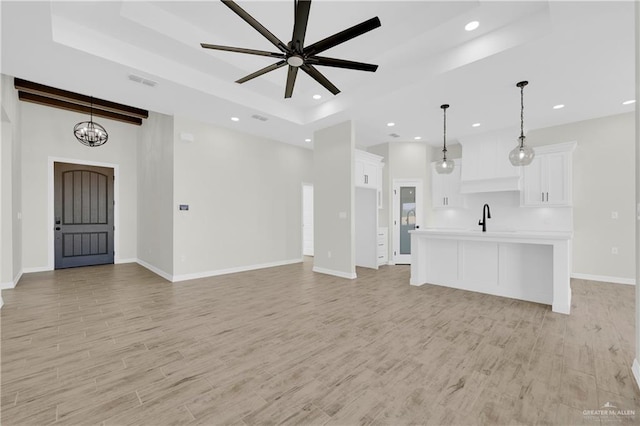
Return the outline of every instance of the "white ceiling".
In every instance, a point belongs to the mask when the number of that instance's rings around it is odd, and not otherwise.
[[[323,53],[327,56],[378,64],[378,72],[372,73],[325,67],[317,67],[343,92],[335,97],[304,73],[299,73],[292,99],[284,99],[286,67],[239,85],[234,81],[276,61],[270,58],[201,49],[200,42],[274,51],[275,47],[219,1],[2,2],[2,73],[105,99],[168,114],[185,116],[311,148],[303,139],[312,137],[313,131],[347,119],[355,121],[357,145],[366,146],[395,141],[413,141],[415,136],[435,145],[442,141],[442,103],[449,103],[447,133],[450,141],[479,133],[513,127],[515,140],[519,123],[519,90],[514,84],[525,79],[531,83],[525,88],[525,129],[532,129],[631,111],[636,106],[621,103],[634,97],[634,33],[633,2],[479,1],[313,1],[306,37],[307,45],[378,15],[383,26]],[[290,40],[293,23],[293,0],[281,1],[238,1],[239,5],[286,43]],[[128,80],[129,73],[159,82],[154,89]],[[475,19],[481,23],[476,31],[466,32],[463,25]],[[263,122],[251,118],[255,113],[269,118]],[[566,104],[565,109],[553,110],[555,104]],[[321,100],[311,99],[314,94],[322,94]],[[385,126],[390,120],[397,124],[392,128]],[[230,116],[241,118],[232,123]]]

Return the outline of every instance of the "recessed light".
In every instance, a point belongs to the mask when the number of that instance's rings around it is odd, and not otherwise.
[[[237,117],[231,117],[231,120],[235,122],[239,121],[239,118]]]
[[[312,141],[310,140],[312,139],[308,138],[304,140],[306,141],[305,142],[309,143]]]
[[[563,104],[559,104],[554,106],[553,105],[553,109],[561,109],[565,107],[565,105]]]
[[[472,127],[477,127],[481,126],[481,123],[474,123],[473,122]]]
[[[416,136],[415,135],[414,140],[421,140],[421,136]]]
[[[465,30],[468,31],[472,31],[478,28],[479,26],[479,22],[477,21],[471,21],[465,25]]]
[[[318,94],[314,94],[316,95],[313,95],[313,99],[318,100],[322,98],[322,96]]]
[[[624,105],[628,105],[633,104],[637,101],[634,99],[630,100],[628,100],[623,102],[622,104]]]
[[[395,124],[394,122],[388,122],[387,125],[388,127],[392,127],[396,125]]]

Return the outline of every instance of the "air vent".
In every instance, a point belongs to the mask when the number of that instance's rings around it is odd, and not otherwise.
[[[401,136],[395,133],[390,133],[389,136],[394,138],[398,138]]]
[[[260,121],[264,121],[263,122],[268,120],[268,118],[257,114],[255,114],[251,116],[253,118]]]
[[[134,74],[129,74],[128,78],[132,81],[149,86],[150,87],[154,87],[158,84],[156,81],[150,80]]]

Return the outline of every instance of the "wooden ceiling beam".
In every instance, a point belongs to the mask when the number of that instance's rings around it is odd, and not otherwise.
[[[38,104],[57,108],[72,111],[87,114],[88,117],[92,112],[94,117],[96,116],[110,119],[136,125],[142,125],[142,118],[123,114],[99,108],[98,109],[94,103],[93,109],[89,106],[79,104],[28,92],[18,91],[18,96],[19,100]]]
[[[32,82],[18,78],[14,78],[14,87],[23,93],[27,93],[40,96],[44,98],[61,101],[65,104],[73,104],[78,106],[78,109],[71,109],[80,112],[84,112],[80,107],[86,107],[88,111],[91,105],[93,105],[94,110],[94,115],[100,115],[95,113],[98,108],[105,113],[112,112],[122,116],[126,116],[134,118],[143,119],[148,118],[148,111],[143,109],[138,108],[76,93]],[[62,109],[70,109],[68,106]],[[50,106],[61,107],[51,104]],[[104,115],[102,117],[111,118]]]

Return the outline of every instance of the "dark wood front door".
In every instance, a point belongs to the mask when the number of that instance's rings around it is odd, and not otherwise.
[[[102,264],[114,263],[114,244],[113,240],[114,228],[113,214],[114,208],[114,174],[113,169],[108,168],[55,162],[54,167],[54,203],[55,269]]]

